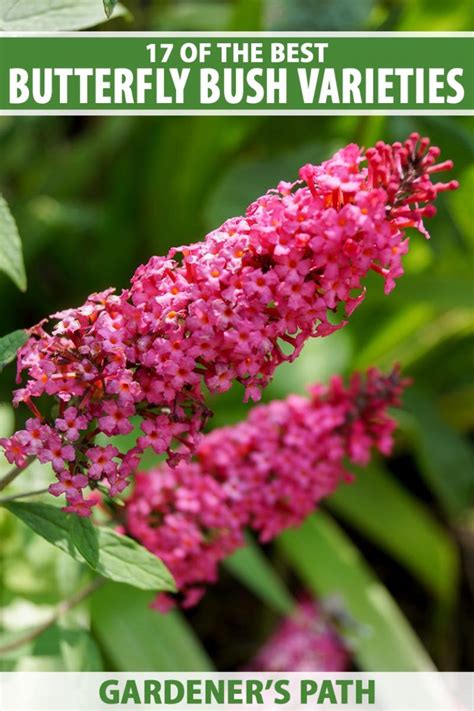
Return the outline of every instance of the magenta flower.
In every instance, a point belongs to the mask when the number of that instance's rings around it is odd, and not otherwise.
[[[247,668],[248,671],[272,672],[331,672],[346,671],[350,665],[350,655],[348,650],[324,615],[319,605],[308,597],[299,602],[293,615],[284,619],[273,634],[262,647]]]
[[[56,428],[63,432],[67,440],[73,442],[80,438],[80,431],[87,429],[88,421],[86,417],[79,414],[77,408],[73,407],[68,407],[64,412],[62,418],[58,418],[55,420]]]
[[[395,422],[387,413],[388,408],[399,403],[399,396],[404,386],[396,368],[388,377],[371,368],[364,378],[355,374],[346,388],[340,378],[334,377],[327,387],[315,386],[310,389],[310,397],[294,396],[254,408],[246,421],[231,427],[218,429],[205,436],[197,446],[195,461],[181,461],[174,469],[164,464],[154,470],[136,475],[134,492],[126,503],[124,524],[127,532],[160,558],[170,568],[187,607],[204,591],[204,585],[216,581],[218,563],[244,543],[244,529],[249,527],[258,533],[261,541],[267,542],[289,527],[300,524],[315,508],[322,499],[330,495],[342,481],[350,481],[353,477],[345,465],[345,459],[357,464],[367,464],[373,449],[389,453]],[[160,596],[157,603],[160,609],[169,604],[169,598]]]
[[[9,463],[21,468],[26,466],[30,455],[26,452],[31,452],[32,457],[38,452],[36,440],[31,445],[27,439],[25,443],[24,431],[20,431],[9,438],[0,438],[0,445],[3,448],[5,457]]]
[[[83,475],[74,475],[67,471],[63,471],[58,474],[58,481],[49,486],[49,492],[55,496],[59,496],[64,493],[69,504],[72,504],[81,500],[82,498],[82,490],[88,483],[87,477]]]
[[[22,446],[28,449],[32,456],[33,456],[43,449],[45,443],[50,434],[51,429],[41,423],[40,419],[36,418],[31,418],[27,421],[25,430],[18,432],[18,439]]]
[[[41,450],[36,455],[41,463],[50,463],[57,474],[61,473],[67,465],[68,462],[73,462],[75,459],[75,452],[74,447],[70,444],[64,444],[61,438],[53,431],[45,441]]]
[[[91,514],[91,509],[93,505],[97,503],[96,499],[92,498],[85,500],[80,498],[73,501],[63,508],[63,512],[64,511],[68,513],[73,513],[81,517],[89,517]]]
[[[96,446],[87,450],[86,455],[92,463],[88,470],[88,477],[99,480],[105,476],[107,479],[116,477],[117,473],[117,462],[113,460],[119,455],[119,450],[110,444],[105,447]]]
[[[414,134],[403,144],[379,144],[365,153],[351,144],[319,166],[305,165],[295,183],[282,183],[249,206],[244,216],[230,219],[199,243],[171,249],[166,257],[154,257],[137,269],[129,288],[117,296],[112,289],[90,296],[83,306],[59,313],[30,329],[30,338],[18,353],[18,383],[26,371],[26,384],[15,393],[14,404],[25,403],[37,419],[56,433],[54,449],[60,453],[51,455],[49,441],[15,437],[1,441],[9,460],[23,467],[31,455],[54,463],[55,471],[62,471],[64,461],[73,462],[74,473],[88,475],[88,460],[85,455],[99,431],[109,436],[131,433],[133,417],[141,418],[143,431],[118,469],[118,477],[127,478],[144,447],[167,455],[172,465],[193,452],[209,414],[204,392],[225,392],[236,380],[244,386],[246,399],[258,400],[280,362],[295,360],[308,337],[323,337],[342,327],[365,296],[362,280],[370,269],[382,274],[387,294],[403,271],[400,258],[408,250],[407,226],[426,233],[422,220],[435,212],[431,204],[440,191],[456,188],[457,182],[432,183],[432,174],[451,167],[451,162],[434,165],[439,151]],[[35,400],[46,395],[59,407],[59,416],[54,424],[47,412],[40,413]]]

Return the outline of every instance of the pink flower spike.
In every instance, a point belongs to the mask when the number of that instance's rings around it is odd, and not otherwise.
[[[399,397],[406,383],[395,369],[387,376],[372,368],[364,377],[355,374],[346,387],[341,378],[333,378],[328,386],[313,385],[308,398],[295,396],[253,408],[246,421],[230,427],[215,430],[204,436],[196,446],[196,461],[181,460],[174,469],[165,464],[145,473],[136,473],[134,490],[125,503],[125,531],[158,556],[170,569],[182,594],[182,606],[190,606],[202,596],[205,584],[216,581],[219,562],[243,545],[245,528],[252,528],[264,543],[291,526],[298,525],[328,496],[340,485],[351,480],[352,475],[346,468],[346,459],[355,463],[367,463],[375,449],[389,454],[395,423],[388,413],[388,408],[399,403]]]
[[[17,358],[18,389],[14,394],[14,405],[24,403],[47,430],[33,434],[27,430],[1,441],[9,460],[23,467],[30,455],[51,464],[58,473],[71,461],[89,477],[87,452],[100,434],[110,437],[132,433],[136,425],[143,428],[130,444],[131,452],[151,447],[157,454],[165,454],[173,467],[193,453],[211,412],[206,404],[207,390],[212,394],[228,390],[236,381],[242,386],[245,400],[259,401],[280,363],[296,359],[308,338],[326,337],[345,326],[366,295],[363,283],[370,270],[381,275],[387,295],[403,273],[403,257],[409,246],[406,230],[413,229],[428,237],[424,222],[435,214],[434,202],[440,193],[457,188],[457,181],[438,182],[438,174],[453,167],[451,161],[438,162],[440,150],[415,133],[403,143],[379,143],[365,151],[352,143],[319,165],[303,165],[297,181],[283,181],[253,202],[242,216],[231,218],[199,242],[170,249],[166,256],[155,256],[137,268],[127,289],[117,294],[112,288],[89,296],[84,305],[58,313],[33,327]],[[136,456],[117,464],[117,472],[100,473],[95,466],[89,478],[132,475]],[[59,414],[53,423],[47,418],[57,407]],[[334,310],[340,317],[334,324]]]
[[[325,617],[319,605],[308,597],[298,603],[294,614],[285,618],[276,630],[259,651],[256,656],[248,666],[246,671],[276,672],[338,672],[347,670],[350,664],[350,658],[349,651]]]

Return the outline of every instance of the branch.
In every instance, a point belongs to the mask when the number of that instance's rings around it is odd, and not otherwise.
[[[21,467],[17,467],[7,473],[4,477],[0,478],[0,492],[4,489],[19,476],[19,474],[25,470],[29,465],[33,461],[34,457],[30,457],[27,462],[25,466]]]
[[[34,640],[53,625],[64,615],[97,590],[106,580],[101,577],[97,577],[85,587],[70,598],[60,603],[57,607],[54,613],[50,619],[38,627],[13,641],[0,647],[0,656],[19,648],[23,645]]]
[[[6,497],[0,499],[0,505],[22,498],[32,497],[35,496],[40,495],[49,491],[49,487],[43,489],[27,492],[23,492]]]

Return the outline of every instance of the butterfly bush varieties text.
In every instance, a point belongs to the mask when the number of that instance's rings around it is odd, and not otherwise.
[[[233,426],[215,430],[201,439],[193,461],[182,460],[174,469],[165,463],[154,470],[136,475],[134,492],[126,503],[124,526],[126,531],[162,560],[174,576],[185,607],[195,604],[205,591],[205,583],[216,582],[218,563],[244,543],[244,530],[251,527],[263,542],[268,542],[286,528],[300,523],[312,512],[319,501],[333,492],[341,481],[350,481],[353,475],[345,468],[344,460],[363,465],[369,461],[373,448],[387,455],[391,450],[395,421],[388,415],[387,408],[399,404],[399,397],[406,381],[402,380],[396,368],[387,376],[372,368],[364,377],[356,373],[346,388],[339,377],[334,377],[328,386],[316,385],[310,389],[309,397],[295,396],[255,407],[246,421]],[[156,604],[162,611],[172,602],[170,596],[160,595]]]
[[[31,329],[29,339],[18,355],[18,383],[26,372],[26,382],[14,395],[14,404],[25,403],[34,414],[24,429],[1,441],[8,461],[22,468],[31,456],[51,464],[58,478],[50,493],[65,494],[68,510],[87,516],[95,498],[84,498],[84,489],[102,483],[113,497],[124,489],[146,447],[167,455],[171,465],[193,452],[209,412],[205,400],[206,389],[212,393],[227,391],[235,380],[245,387],[245,399],[258,400],[280,362],[296,358],[308,337],[323,337],[342,327],[366,294],[361,282],[370,269],[382,274],[387,294],[403,271],[401,260],[409,245],[405,230],[410,226],[425,234],[423,219],[435,213],[432,202],[441,191],[456,188],[457,182],[432,182],[437,171],[451,168],[451,161],[435,164],[440,151],[414,133],[404,144],[379,144],[365,152],[352,143],[319,166],[307,165],[300,169],[300,179],[293,183],[283,182],[250,205],[244,216],[230,219],[199,243],[171,249],[166,257],[153,257],[137,270],[128,289],[117,295],[113,289],[91,295],[83,306],[58,313]],[[112,444],[96,444],[99,432],[107,437],[130,434],[137,422],[141,430],[125,454]]]
[[[350,666],[350,655],[348,650],[324,615],[320,606],[309,597],[305,597],[297,605],[293,614],[285,618],[274,633],[266,642],[259,651],[248,667],[248,671],[271,672],[329,672],[346,671]]]

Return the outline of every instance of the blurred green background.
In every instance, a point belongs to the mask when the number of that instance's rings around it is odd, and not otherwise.
[[[291,609],[292,595],[304,586],[327,601],[341,630],[353,646],[355,667],[372,670],[430,669],[431,660],[441,669],[474,669],[474,466],[468,437],[473,429],[473,253],[474,137],[471,117],[175,117],[166,118],[0,117],[0,186],[16,218],[23,241],[29,288],[23,295],[0,273],[0,334],[31,325],[57,309],[81,303],[89,293],[111,286],[125,287],[135,267],[153,254],[164,254],[170,246],[197,240],[227,217],[242,213],[249,202],[282,179],[294,179],[301,164],[326,159],[335,149],[354,141],[366,146],[377,140],[398,141],[414,130],[430,137],[455,164],[454,177],[462,183],[459,191],[439,196],[438,215],[430,222],[431,242],[413,234],[405,275],[388,298],[376,274],[367,279],[368,297],[343,331],[308,344],[297,363],[280,369],[265,399],[303,391],[308,383],[375,364],[387,369],[396,360],[415,381],[397,415],[400,424],[394,456],[363,471],[355,484],[340,491],[298,531],[289,532],[263,551],[253,543],[224,566],[220,581],[194,611],[163,617],[146,609],[146,594],[110,583],[38,639],[5,656],[5,669],[97,669],[138,670],[235,669],[245,663],[284,613]],[[464,30],[472,28],[471,2],[339,0],[242,0],[235,2],[124,1],[133,16],[114,19],[102,29],[193,30],[227,29],[386,30]],[[86,576],[78,565],[33,535],[5,512],[0,512],[0,544],[4,568],[0,633],[9,638],[42,621],[63,597],[72,593]],[[227,424],[246,416],[239,387],[215,401],[212,426]],[[13,366],[0,375],[0,402],[9,403],[14,382]],[[13,427],[11,408],[0,406],[0,428],[4,433]],[[30,481],[44,476],[34,468]]]

